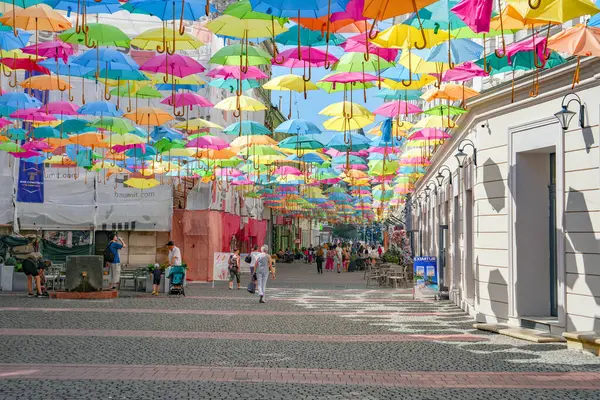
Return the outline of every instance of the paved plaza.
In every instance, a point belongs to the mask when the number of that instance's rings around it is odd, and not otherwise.
[[[600,399],[600,363],[598,358],[586,353],[567,350],[565,344],[537,344],[474,330],[472,319],[452,304],[423,297],[413,300],[412,290],[365,288],[362,272],[317,274],[315,265],[297,264],[278,264],[277,279],[268,281],[267,304],[258,304],[258,297],[243,290],[228,290],[225,282],[189,285],[186,298],[156,297],[124,290],[119,299],[103,301],[54,300],[29,298],[23,295],[0,295],[0,399],[387,399]]]

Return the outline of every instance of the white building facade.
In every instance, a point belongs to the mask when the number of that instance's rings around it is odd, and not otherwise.
[[[417,183],[407,206],[415,255],[437,256],[443,276],[443,284],[448,287],[450,299],[480,322],[501,323],[517,326],[543,326],[553,332],[599,330],[600,326],[600,153],[599,149],[600,89],[600,60],[581,59],[581,82],[571,89],[576,60],[540,74],[540,95],[530,98],[532,74],[515,80],[515,102],[511,103],[511,81],[491,89],[468,102],[469,113],[458,120],[452,137],[434,154],[426,174]],[[563,98],[570,93],[566,101],[578,96],[584,106],[584,129],[579,126],[580,107],[574,100],[568,108],[576,114],[565,131],[554,114],[560,111]],[[455,156],[460,148],[468,156],[461,169]],[[444,176],[441,186],[435,178],[439,172]]]

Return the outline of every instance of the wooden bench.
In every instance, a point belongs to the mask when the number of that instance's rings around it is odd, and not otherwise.
[[[567,347],[570,349],[574,349],[585,350],[590,352],[597,356],[600,356],[600,331],[580,331],[576,332],[565,332],[561,335],[567,340]]]

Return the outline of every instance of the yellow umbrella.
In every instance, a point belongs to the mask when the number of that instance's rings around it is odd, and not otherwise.
[[[241,111],[257,111],[266,110],[267,108],[264,104],[257,100],[250,97],[243,95],[235,96],[229,97],[221,101],[214,106],[214,108],[219,109],[230,111],[233,111],[235,117],[241,117]]]
[[[194,156],[195,152],[195,149],[191,148],[171,148],[170,150],[162,152],[161,154],[162,156],[181,157],[190,157]]]
[[[279,19],[266,19],[238,18],[229,14],[224,14],[207,23],[205,26],[216,35],[220,35],[244,39],[253,38],[257,38],[274,37],[289,30],[281,24]]]
[[[402,52],[400,58],[399,63],[404,66],[408,68],[412,73],[421,74],[429,74],[433,73],[438,74],[441,72],[446,71],[450,69],[450,65],[448,63],[436,62],[430,62],[423,59],[411,53],[410,50],[405,48]]]
[[[373,114],[365,107],[355,103],[345,101],[343,102],[335,103],[328,106],[321,110],[318,114],[323,115],[337,117],[373,117]]]
[[[413,48],[411,47],[416,47],[415,43],[419,39],[423,39],[423,33],[426,41],[425,46],[419,48],[431,48],[447,40],[449,36],[447,31],[430,29],[423,29],[422,32],[417,28],[410,25],[401,24],[397,24],[380,32],[372,41],[375,44],[380,47],[389,48],[395,48],[400,49],[404,47]]]
[[[430,116],[423,119],[413,126],[413,130],[418,130],[426,128],[454,128],[459,126],[451,120],[449,123],[448,118],[441,116]]]
[[[179,77],[171,75],[168,75],[166,80],[168,84],[169,83],[185,85],[202,85],[206,83],[206,82],[196,75],[189,75],[185,77]],[[165,74],[159,73],[151,73],[145,72],[144,74],[148,77],[153,84],[160,84],[165,83]]]
[[[323,122],[323,126],[328,130],[331,130],[343,132],[353,130],[357,130],[362,128],[373,123],[375,119],[374,116],[369,117],[367,116],[355,116],[351,118],[341,117],[334,117],[327,120]]]
[[[266,135],[248,135],[246,136],[240,136],[235,139],[231,142],[231,147],[239,148],[240,149],[253,145],[276,145],[277,141],[274,140],[270,137]]]
[[[368,174],[362,171],[354,169],[350,169],[350,170],[341,174],[342,178],[345,179],[345,178],[350,179],[363,179],[368,177]]]
[[[73,87],[66,82],[62,80],[57,76],[43,75],[36,75],[38,76],[33,76],[24,80],[19,83],[20,86],[26,89],[45,90],[56,90],[63,91],[67,89]]]
[[[142,137],[132,134],[128,133],[126,134],[113,134],[109,137],[105,139],[104,138],[104,142],[109,144],[110,146],[119,145],[123,145],[141,144],[146,142]]]
[[[154,187],[160,185],[159,181],[155,179],[132,178],[129,179],[123,182],[125,184],[131,187],[141,189],[149,189]]]
[[[600,9],[590,0],[530,0],[530,4],[536,3],[537,7],[529,9],[524,16],[527,20],[540,20],[560,24],[587,15],[593,15],[600,13]]]
[[[171,29],[163,25],[163,27],[148,30],[142,33],[131,40],[130,44],[143,50],[155,50],[161,53],[167,52],[172,55],[176,50],[194,50],[205,44],[188,33],[180,34],[178,30]]]
[[[285,91],[289,91],[289,98],[290,96],[288,119],[291,119],[292,111],[292,91],[304,93],[304,98],[307,99],[307,90],[319,90],[318,86],[311,82],[310,78],[306,79],[303,77],[291,74],[279,76],[272,79],[263,85],[263,88],[268,90]]]
[[[392,90],[415,90],[419,89],[436,81],[436,78],[430,75],[425,74],[421,74],[418,81],[412,79],[412,73],[408,85],[403,81],[397,81],[389,79],[384,79],[382,83],[382,87]]]
[[[210,121],[204,119],[198,118],[194,118],[184,122],[175,125],[175,128],[184,129],[188,131],[192,131],[197,130],[208,128],[218,129],[222,130],[223,127]]]

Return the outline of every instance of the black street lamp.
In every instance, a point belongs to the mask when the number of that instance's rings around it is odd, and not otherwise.
[[[455,155],[458,162],[459,167],[461,168],[465,167],[467,155],[464,151],[467,146],[471,146],[473,150],[472,157],[474,166],[477,166],[477,160],[476,153],[477,155],[477,150],[474,144],[471,140],[467,139],[463,139],[460,143],[458,147],[458,151]]]
[[[581,101],[580,97],[574,93],[570,93],[565,96],[562,101],[562,110],[554,114],[554,115],[559,121],[563,130],[565,131],[568,130],[570,123],[572,119],[576,114],[575,112],[569,110],[568,107],[571,102],[576,102],[579,106],[579,124],[581,128],[585,128],[585,105]],[[567,101],[569,96],[575,97]]]
[[[445,176],[444,172],[448,171],[449,183],[451,186],[452,184],[452,173],[449,167],[444,165],[439,169],[437,174],[435,177],[439,187],[441,187],[443,183]]]

